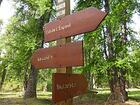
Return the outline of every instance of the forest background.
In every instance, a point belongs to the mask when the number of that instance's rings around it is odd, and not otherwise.
[[[72,13],[89,7],[95,7],[101,10],[108,12],[108,16],[106,18],[100,26],[95,32],[89,32],[84,36],[82,35],[78,37],[72,37],[72,41],[84,40],[84,48],[85,66],[81,67],[73,68],[74,73],[84,74],[88,80],[89,86],[88,85],[89,90],[93,90],[101,88],[108,88],[110,91],[110,100],[118,100],[122,102],[128,100],[128,95],[127,88],[139,88],[140,84],[140,53],[140,33],[137,27],[132,23],[136,20],[132,18],[135,14],[139,15],[140,11],[140,7],[139,0],[77,0]],[[56,19],[55,2],[52,0],[14,0],[14,13],[5,28],[5,31],[2,31],[3,23],[2,19],[0,22],[0,29],[1,33],[0,38],[0,89],[2,92],[17,91],[23,92],[22,94],[24,98],[36,98],[38,92],[43,91],[47,91],[51,92],[51,87],[52,83],[51,81],[52,75],[55,71],[55,69],[37,70],[33,68],[30,61],[33,53],[36,49],[45,47],[50,46],[55,46],[57,42],[44,43],[44,39],[43,28],[44,24],[51,21]],[[5,1],[1,1],[1,5]]]

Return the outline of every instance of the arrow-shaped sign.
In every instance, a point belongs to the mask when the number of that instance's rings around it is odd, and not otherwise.
[[[55,21],[48,23],[44,25],[44,32],[45,42],[52,41],[58,39],[67,37],[72,36],[83,33],[96,30],[96,29],[105,17],[108,14],[104,12],[92,7],[91,7],[89,8],[88,8],[84,10],[74,13],[71,15],[65,16],[65,17]]]
[[[48,48],[42,48],[37,50],[32,56],[32,57],[31,61],[33,66],[35,66],[35,68],[50,68],[65,67],[78,66],[82,66],[84,65],[83,54],[83,44],[81,40],[80,42],[68,43],[64,45]]]
[[[52,81],[53,85],[52,86],[52,98],[54,103],[55,103],[65,100],[72,98],[72,97],[80,95],[86,93],[87,91],[88,84],[86,78],[85,79],[84,75],[78,74],[69,74],[59,73],[55,73],[54,75],[53,73]]]

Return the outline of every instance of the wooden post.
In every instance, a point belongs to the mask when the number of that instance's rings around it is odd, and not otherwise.
[[[70,0],[61,0],[57,0],[57,6],[60,2],[61,4],[61,1],[64,3],[65,3],[65,9],[64,7],[65,13],[63,16],[58,16],[58,19],[63,17],[64,16],[71,14],[70,13]],[[58,73],[70,73],[71,75],[72,71],[72,67],[68,67],[64,68],[59,68],[55,71]],[[59,46],[60,45],[65,44],[69,42],[71,42],[71,37],[67,38],[64,38],[57,41],[57,45]],[[55,104],[57,105],[72,105],[73,103],[73,99],[68,99],[70,100],[66,100],[62,102],[58,103]]]

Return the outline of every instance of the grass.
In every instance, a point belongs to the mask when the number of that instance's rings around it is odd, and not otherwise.
[[[140,89],[129,89],[128,91],[128,95],[130,99],[135,100],[139,102],[140,102]]]
[[[110,92],[109,89],[99,89],[95,91],[99,91],[98,92],[96,95],[90,92],[90,93],[87,94],[89,95],[86,95],[79,97],[76,99],[76,104],[74,105],[86,105],[84,104],[89,105],[109,105],[104,103],[106,103],[109,96],[110,96]],[[108,104],[111,105],[140,105],[140,89],[129,89],[128,92],[129,99],[126,103],[122,104],[121,103],[113,104]]]
[[[22,92],[18,92],[12,93],[14,92],[9,92],[7,93],[0,93],[0,105],[51,105],[51,100],[50,102],[51,97],[51,93],[49,92],[39,92],[37,95],[38,99],[25,99],[27,100],[23,99],[23,93]]]
[[[51,102],[47,100],[37,99],[33,99],[25,100],[21,98],[2,98],[4,99],[0,99],[0,105],[51,105]]]
[[[5,92],[7,93],[1,92],[0,95],[0,105],[52,105],[51,100],[51,93],[49,92],[38,92],[37,97],[39,98],[37,99],[29,99],[25,100],[21,97],[23,97],[23,93],[21,92]],[[94,103],[99,103],[99,105],[103,105],[102,103],[106,102],[107,99],[109,95],[109,90],[107,89],[99,89],[97,94],[96,95],[92,93],[91,92],[86,95],[81,96],[74,98],[74,101],[80,102],[82,102],[80,103],[85,102],[85,103],[90,101]],[[139,104],[140,100],[140,89],[130,89],[129,88],[128,93],[130,100],[134,100],[138,102]],[[78,105],[80,104],[76,104],[74,105]],[[92,103],[91,105],[93,105]],[[129,105],[131,105],[130,103]]]

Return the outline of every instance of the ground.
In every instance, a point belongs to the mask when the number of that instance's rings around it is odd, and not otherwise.
[[[140,89],[129,89],[127,90],[129,95],[129,100],[124,103],[116,102],[118,101],[109,102],[107,101],[109,96],[109,91],[105,89],[104,90],[100,89],[98,90],[99,92],[95,95],[89,95],[88,97],[84,96],[85,97],[79,97],[79,99],[76,99],[76,100],[74,105],[140,105]]]
[[[130,89],[128,90],[129,94],[129,99],[128,101],[124,103],[120,103],[115,101],[111,102],[107,102],[107,99],[109,95],[109,91],[105,90],[101,90],[101,88],[97,94],[95,94],[89,93],[88,95],[84,95],[79,97],[75,97],[74,100],[74,105],[140,105],[140,89]],[[52,105],[51,100],[50,102],[51,98],[51,93],[43,92],[38,92],[38,99],[35,99],[25,100],[21,97],[24,95],[20,92],[10,93],[12,92],[1,92],[0,95],[0,105]]]

